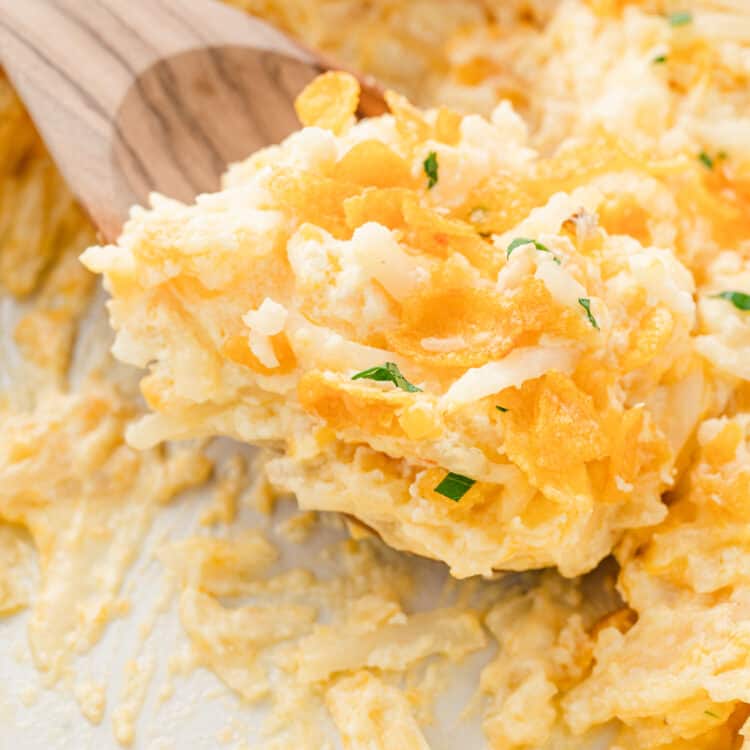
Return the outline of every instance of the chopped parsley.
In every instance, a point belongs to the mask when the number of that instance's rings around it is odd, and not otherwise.
[[[729,290],[713,295],[717,298],[720,298],[729,301],[738,309],[742,311],[750,311],[750,294],[738,291],[733,291]]]
[[[668,17],[668,21],[671,27],[678,27],[687,25],[691,23],[693,19],[692,13],[688,11],[680,11],[672,13]]]
[[[449,472],[443,479],[434,489],[434,491],[454,501],[458,502],[468,491],[475,483],[475,480],[459,474]]]
[[[418,392],[423,390],[408,381],[402,374],[399,369],[397,364],[392,362],[387,362],[383,365],[377,366],[367,369],[352,376],[352,380],[366,379],[391,382],[399,388],[407,392]]]
[[[590,298],[579,298],[578,301],[581,306],[585,311],[588,319],[590,323],[595,329],[599,330],[599,326],[596,320],[591,311],[590,306]]]
[[[705,151],[701,151],[698,156],[699,161],[704,165],[707,169],[712,170],[714,166],[714,159],[708,155]]]
[[[511,241],[507,248],[506,257],[509,258],[514,250],[522,246],[529,244],[533,244],[537,250],[548,252],[552,252],[545,245],[535,240],[521,237],[517,237]]]
[[[509,411],[508,408],[498,405],[497,404],[495,408],[499,411],[504,413]]]
[[[663,54],[657,56],[653,58],[652,63],[656,64],[660,64],[668,62],[667,61],[667,55]]]
[[[705,710],[704,712],[705,714],[714,718],[719,719],[720,717],[716,714],[713,712],[709,710]]]
[[[535,248],[539,251],[550,253],[554,261],[560,266],[561,262],[559,258],[553,254],[551,250],[539,241],[527,238],[519,237],[511,241],[507,248],[506,257],[509,259],[514,250],[522,246],[529,244],[533,244]]]
[[[428,180],[428,189],[432,189],[438,182],[438,163],[436,151],[431,151],[423,163],[423,168]]]

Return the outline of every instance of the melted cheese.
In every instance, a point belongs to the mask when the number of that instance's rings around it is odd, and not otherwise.
[[[337,681],[326,693],[326,703],[342,736],[345,750],[387,750],[394,747],[399,747],[405,750],[430,750],[414,718],[406,696],[398,690],[385,684],[371,673],[362,671]]]
[[[30,413],[4,413],[4,431],[0,452],[0,518],[27,528],[39,554],[41,578],[30,625],[30,641],[36,664],[53,681],[63,673],[73,653],[93,647],[109,621],[127,612],[128,603],[121,596],[122,578],[133,560],[160,504],[182,489],[205,481],[211,465],[192,449],[185,449],[163,459],[156,453],[138,454],[124,444],[123,432],[134,411],[107,386],[93,386],[85,396],[49,395]]]

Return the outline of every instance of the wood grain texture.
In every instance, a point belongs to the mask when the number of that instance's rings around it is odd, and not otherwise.
[[[299,125],[293,109],[294,98],[311,78],[335,65],[267,24],[212,0],[0,0],[0,60],[30,111],[54,159],[73,190],[103,234],[109,241],[118,235],[131,204],[144,203],[152,189],[182,200],[190,200],[198,193],[216,189],[226,165],[285,137]],[[380,90],[371,80],[363,80],[363,114],[376,114],[385,110]]]

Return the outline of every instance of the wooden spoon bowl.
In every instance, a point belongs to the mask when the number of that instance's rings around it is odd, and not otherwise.
[[[236,46],[225,46],[189,50],[159,61],[141,73],[126,93],[113,121],[112,156],[120,190],[117,207],[141,201],[153,190],[187,202],[198,193],[218,190],[219,176],[229,164],[281,139],[300,126],[291,103],[318,70],[300,59],[265,50]],[[258,81],[274,83],[258,87]]]
[[[216,190],[227,165],[283,138],[300,126],[292,105],[297,94],[315,75],[337,66],[332,61],[298,43],[266,23],[212,0],[0,0],[0,60],[24,101],[61,172],[106,239],[115,240],[132,205],[145,203],[151,190],[188,202],[198,193]],[[362,114],[379,114],[385,109],[381,91],[372,80],[359,77],[363,89]]]

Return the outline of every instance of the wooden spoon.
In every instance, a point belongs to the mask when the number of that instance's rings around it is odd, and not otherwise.
[[[316,74],[337,66],[267,24],[213,0],[0,0],[0,60],[31,114],[61,172],[105,238],[115,240],[133,204],[144,203],[152,190],[188,202],[198,193],[216,190],[226,165],[282,139],[299,126],[292,104],[297,94]],[[372,80],[359,78],[362,85],[361,115],[380,114],[385,108],[381,91]]]

